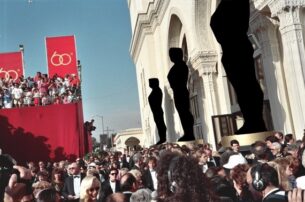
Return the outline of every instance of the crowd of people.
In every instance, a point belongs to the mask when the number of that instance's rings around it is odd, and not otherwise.
[[[7,109],[17,107],[40,106],[44,106],[52,104],[64,104],[76,102],[81,99],[80,85],[80,81],[78,77],[74,74],[68,74],[63,78],[55,74],[51,79],[47,74],[43,74],[38,71],[34,77],[30,77],[24,78],[24,76],[20,76],[18,79],[14,80],[11,78],[0,78],[0,109],[5,108]]]
[[[77,158],[75,162],[62,161],[58,162],[28,162],[26,166],[16,166],[14,160],[8,155],[0,154],[0,196],[6,201],[38,201],[42,202],[57,201],[87,201],[110,202],[150,202],[154,201],[163,202],[215,202],[219,201],[244,202],[305,202],[305,134],[302,140],[295,140],[291,134],[284,135],[280,132],[276,132],[262,141],[256,141],[250,147],[250,151],[241,152],[238,140],[231,140],[231,147],[226,148],[221,153],[214,151],[209,144],[189,144],[180,146],[174,143],[167,143],[160,145],[154,145],[149,148],[128,152],[109,152],[103,151],[89,154],[83,158]]]

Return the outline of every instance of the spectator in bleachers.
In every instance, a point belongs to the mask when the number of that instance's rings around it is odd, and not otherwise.
[[[16,83],[15,83],[11,93],[13,98],[13,103],[15,107],[21,107],[23,98],[23,91],[21,87],[21,85],[19,85]]]
[[[38,89],[37,88],[33,88],[32,90],[34,102],[34,106],[39,106],[41,102],[41,96]]]
[[[4,108],[9,109],[13,107],[13,100],[12,95],[9,89],[5,88],[4,90],[3,99]]]
[[[51,104],[60,104],[64,103],[66,104],[76,102],[81,99],[80,90],[80,82],[76,75],[71,75],[67,74],[64,80],[56,75],[51,79],[46,74],[42,74],[38,71],[34,78],[29,77],[25,79],[22,76],[16,80],[10,79],[6,80],[1,78],[0,89],[0,108],[8,108],[28,106],[38,106],[42,105],[45,106]]]
[[[24,96],[24,98],[23,102],[24,106],[28,106],[28,107],[32,105],[33,103],[33,95],[30,89],[31,88],[25,88],[24,94],[23,98]]]

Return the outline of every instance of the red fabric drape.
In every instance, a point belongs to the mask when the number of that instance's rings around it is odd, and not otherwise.
[[[72,160],[79,156],[83,156],[85,152],[84,149],[84,138],[82,106],[81,102],[77,103],[34,107],[29,107],[9,109],[0,109],[0,147],[4,153],[10,154],[19,162],[45,160],[52,160],[57,161],[65,159],[69,159]]]

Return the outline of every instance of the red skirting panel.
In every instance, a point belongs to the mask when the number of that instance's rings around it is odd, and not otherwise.
[[[73,160],[79,156],[83,156],[86,152],[84,143],[85,138],[89,138],[84,133],[83,122],[82,102],[77,103],[34,107],[29,107],[9,109],[0,109],[0,147],[4,153],[10,154],[14,158],[20,163],[23,163],[27,161],[37,161],[41,160],[45,161],[49,160],[56,161],[68,159]]]

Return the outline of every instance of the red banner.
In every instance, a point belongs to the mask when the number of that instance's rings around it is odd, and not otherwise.
[[[76,55],[76,51],[75,40],[74,36],[62,36],[60,37],[46,37],[46,43],[47,57],[48,69],[49,77],[51,77],[55,74],[56,74],[64,78],[66,74],[74,74],[78,76],[77,62]]]
[[[11,77],[15,80],[22,75],[24,75],[23,68],[23,63],[22,52],[20,51],[21,52],[2,53],[0,53],[0,78],[4,78],[8,79]]]

